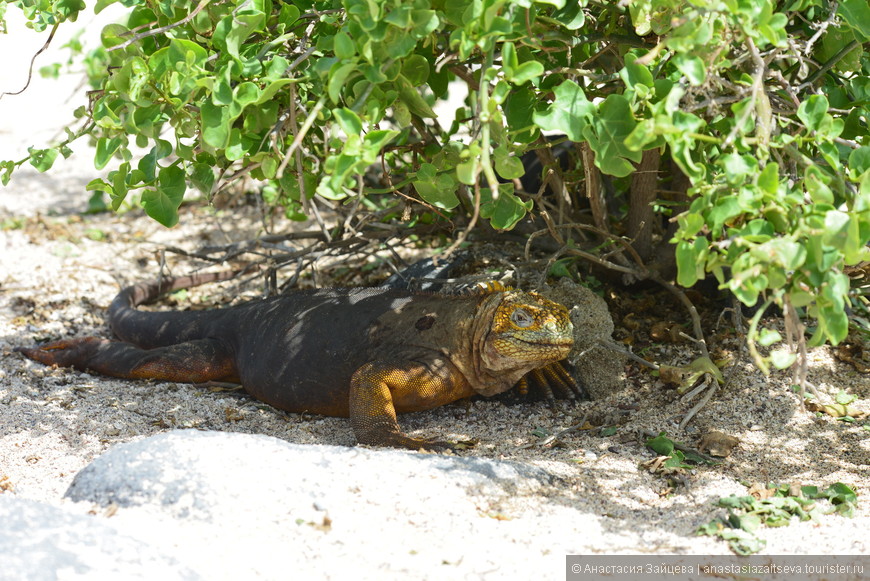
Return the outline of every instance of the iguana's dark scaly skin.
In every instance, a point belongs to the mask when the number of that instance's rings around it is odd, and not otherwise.
[[[32,348],[19,349],[25,356],[48,365],[68,366],[116,377],[198,383],[214,380],[240,382],[249,394],[282,410],[349,417],[359,443],[402,447],[438,449],[450,444],[406,437],[399,429],[395,413],[426,410],[476,394],[489,396],[508,390],[532,370],[541,370],[536,376],[561,389],[578,389],[559,362],[566,357],[574,341],[567,309],[536,294],[517,291],[491,291],[455,296],[368,288],[301,291],[223,309],[204,311],[141,312],[134,307],[157,298],[162,293],[232,277],[232,273],[215,273],[140,284],[122,290],[110,306],[107,319],[121,343],[92,337],[57,341]]]

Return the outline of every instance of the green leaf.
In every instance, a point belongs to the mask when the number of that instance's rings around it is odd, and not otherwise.
[[[535,140],[540,133],[538,129],[533,126],[533,117],[537,101],[535,92],[526,86],[519,88],[515,88],[508,94],[503,105],[503,109],[507,121],[508,127],[515,130],[520,129],[527,129],[513,135],[513,140],[523,143],[530,143]]]
[[[678,232],[679,239],[691,240],[705,225],[705,221],[702,215],[692,212],[687,212],[678,216],[679,231]]]
[[[697,86],[703,84],[706,79],[706,68],[702,59],[693,55],[679,54],[674,57],[674,63],[678,70],[686,76],[692,85]]]
[[[571,141],[582,142],[586,140],[584,132],[596,112],[596,106],[587,100],[583,91],[574,81],[567,80],[554,89],[555,99],[544,113],[537,112],[533,113],[533,120],[538,127],[546,131],[557,131],[564,132]]]
[[[827,184],[829,178],[821,169],[816,166],[812,165],[806,168],[803,182],[803,186],[813,202],[817,204],[833,204],[834,200],[833,193]]]
[[[725,223],[735,217],[741,215],[744,211],[738,199],[732,195],[728,195],[717,199],[714,206],[707,215],[707,220],[710,225],[710,230],[714,233],[718,234]]]
[[[238,128],[232,127],[229,134],[229,140],[224,151],[224,154],[229,161],[237,161],[243,159],[244,157],[252,152],[247,149],[241,132]]]
[[[859,176],[869,169],[870,169],[870,146],[862,146],[852,151],[849,156],[849,167],[855,177]]]
[[[770,194],[776,194],[779,187],[779,165],[775,162],[768,162],[763,169],[758,175],[757,184],[761,189]]]
[[[773,344],[782,340],[782,336],[778,331],[765,328],[759,333],[758,343],[763,346],[769,346]]]
[[[754,514],[747,514],[739,517],[739,528],[747,532],[753,532],[758,529],[762,525],[761,520],[759,516]]]
[[[96,178],[90,181],[85,187],[86,191],[105,192],[112,193],[112,186],[108,182],[101,178]]]
[[[330,99],[333,103],[338,104],[340,100],[340,94],[352,76],[358,74],[359,66],[355,63],[342,64],[336,63],[329,72],[329,79],[327,87],[327,93]]]
[[[856,34],[861,36],[860,41],[865,43],[870,37],[870,6],[866,0],[844,0],[839,3],[837,12],[842,18],[844,23],[853,29]]]
[[[439,175],[435,166],[424,162],[420,167],[416,174],[413,184],[414,188],[423,199],[434,206],[447,210],[453,209],[460,204],[455,192],[458,184],[449,174],[443,173]]]
[[[160,169],[158,176],[159,188],[166,196],[176,204],[176,207],[180,206],[184,194],[186,190],[185,172],[180,168],[175,165]]]
[[[333,43],[334,50],[336,57],[343,60],[352,58],[356,53],[356,48],[354,42],[346,32],[340,32],[335,35]]]
[[[516,53],[515,43],[511,42],[505,42],[502,46],[501,56],[502,60],[502,69],[504,74],[507,79],[510,79],[515,68],[519,66],[519,62]]]
[[[109,5],[119,2],[121,0],[99,0],[95,3],[94,10],[94,14],[98,14]]]
[[[484,218],[489,219],[493,227],[500,230],[510,230],[533,208],[533,201],[524,202],[513,193],[514,187],[512,183],[499,185],[498,200],[493,200],[489,188],[481,188],[481,198],[480,215]]]
[[[128,185],[135,180],[130,171],[130,164],[127,162],[120,164],[117,170],[110,172],[108,176],[111,182],[111,187],[109,191],[111,199],[111,205],[113,210],[118,210],[122,204],[126,197],[129,189]]]
[[[413,33],[419,38],[423,38],[437,30],[441,22],[436,11],[428,9],[421,8],[411,10],[411,20],[414,26]]]
[[[158,222],[167,227],[172,227],[178,223],[178,208],[182,201],[186,186],[184,171],[176,166],[160,169],[157,188],[145,190],[142,195],[142,204],[147,214]]]
[[[480,168],[480,163],[478,159],[474,157],[465,162],[457,164],[456,169],[457,178],[462,183],[471,186],[475,184]]]
[[[406,78],[411,85],[418,87],[426,83],[429,76],[430,70],[429,61],[421,55],[417,54],[413,54],[406,58],[402,64],[401,74]]]
[[[125,43],[130,36],[130,32],[128,28],[122,24],[112,23],[103,27],[101,34],[101,43],[103,47],[110,48]]]
[[[102,137],[97,140],[94,162],[96,169],[103,169],[122,145],[126,145],[127,141],[126,138],[118,137],[110,138]]]
[[[363,127],[362,122],[357,114],[350,109],[345,107],[346,108],[337,108],[332,111],[333,115],[346,135],[357,135],[362,133]]]
[[[394,130],[374,130],[376,131],[371,131],[364,137],[363,142],[366,149],[374,151],[377,154],[390,142],[398,136],[401,132]]]
[[[836,403],[843,405],[847,405],[852,403],[858,399],[858,395],[850,394],[841,389],[838,392],[835,398]]]
[[[734,153],[730,153],[720,157],[717,162],[724,170],[724,174],[730,185],[738,185],[743,183],[749,175],[753,175],[757,174],[757,161],[747,155],[741,155]]]
[[[751,251],[760,262],[765,261],[772,264],[780,265],[785,269],[789,271],[793,271],[798,269],[803,266],[807,256],[807,253],[804,245],[788,238],[782,237],[776,237],[760,245]]]
[[[192,184],[203,193],[207,195],[210,194],[215,181],[215,176],[214,171],[211,165],[202,163],[195,163],[191,165],[191,170],[190,179]]]
[[[852,219],[848,213],[838,210],[832,210],[825,213],[824,230],[822,239],[824,243],[835,247],[842,250],[851,244],[850,238],[857,238],[857,233],[856,229],[852,228],[853,223]]]
[[[225,50],[235,59],[240,59],[240,49],[244,41],[251,35],[262,30],[266,19],[263,11],[249,8],[258,3],[248,3],[248,8],[236,11],[226,16],[217,24],[213,38],[217,46]]]
[[[212,104],[210,100],[202,103],[200,114],[201,118],[202,138],[205,143],[217,149],[224,149],[229,142],[230,134],[230,128],[232,120],[229,108]]]
[[[198,65],[202,65],[208,56],[207,52],[203,47],[196,43],[185,39],[172,39],[167,47],[158,50],[151,55],[148,60],[149,67],[154,77],[161,78],[169,72],[177,70],[177,65],[182,64],[187,64],[189,55],[193,64]]]
[[[671,439],[667,438],[664,431],[654,438],[649,438],[646,442],[646,446],[652,449],[657,454],[660,456],[670,456],[674,450],[674,443]]]
[[[295,79],[283,78],[285,79],[279,79],[271,82],[261,91],[258,100],[253,104],[257,105],[261,105],[273,99],[279,91],[288,85],[295,82]]]
[[[30,155],[29,163],[41,173],[48,171],[52,166],[60,153],[58,149],[54,148],[44,149],[39,149],[31,147],[27,149]]]
[[[624,177],[632,173],[634,169],[632,162],[639,163],[642,157],[642,152],[629,149],[625,144],[625,140],[635,127],[636,123],[632,113],[630,104],[625,96],[613,94],[608,96],[599,106],[597,115],[593,116],[590,124],[584,129],[584,135],[595,153],[595,165],[599,167],[603,173],[620,177]]]
[[[691,242],[685,240],[678,242],[676,250],[676,258],[678,269],[677,283],[688,289],[704,276],[704,266],[708,249],[708,240],[700,237]]]
[[[651,88],[654,86],[654,79],[648,68],[633,61],[626,64],[624,68],[620,72],[620,77],[629,88],[634,88],[636,85],[641,84]]]
[[[827,113],[829,106],[827,98],[822,95],[811,95],[809,98],[801,103],[798,108],[797,115],[807,128],[813,131],[817,130],[821,125]]]
[[[538,78],[544,73],[544,67],[539,61],[527,61],[518,66],[513,72],[509,80],[516,85],[521,85],[528,81]]]
[[[522,162],[518,157],[510,156],[505,146],[501,146],[492,152],[495,163],[495,169],[500,177],[509,180],[519,178],[526,173]]]
[[[797,359],[797,354],[789,351],[788,348],[782,348],[774,350],[770,354],[771,362],[776,368],[781,370],[789,368]]]
[[[292,4],[286,3],[282,3],[278,16],[278,20],[280,27],[282,33],[287,32],[298,19],[300,15],[300,12],[298,8]]]
[[[11,178],[13,172],[16,167],[15,162],[6,160],[8,161],[0,161],[0,171],[3,171],[0,174],[0,185],[7,186]]]
[[[553,13],[553,18],[562,24],[567,30],[576,30],[582,27],[585,22],[585,15],[582,9],[586,2],[580,1],[566,1],[562,8]]]
[[[260,100],[260,91],[258,86],[251,82],[242,82],[235,87],[233,91],[233,102],[237,107],[236,111],[240,112],[247,106]]]
[[[170,143],[162,139],[158,139],[155,144],[147,154],[141,158],[138,165],[138,169],[145,175],[147,181],[153,181],[156,177],[156,173],[158,165],[158,161],[172,154],[172,147]]]
[[[400,99],[406,104],[411,113],[419,117],[428,118],[435,118],[436,114],[414,86],[407,78],[400,74],[395,81],[395,85],[398,91]]]

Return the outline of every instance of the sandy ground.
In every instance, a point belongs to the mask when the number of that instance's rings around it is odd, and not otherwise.
[[[547,468],[565,478],[565,498],[600,515],[601,538],[578,538],[574,550],[596,552],[727,553],[725,542],[693,534],[696,527],[723,513],[712,504],[727,494],[746,494],[747,483],[768,482],[826,485],[840,481],[859,492],[859,507],[853,520],[835,516],[762,531],[768,554],[866,554],[870,548],[870,432],[860,422],[852,424],[802,411],[784,373],[765,378],[748,363],[742,363],[733,383],[721,390],[684,431],[676,426],[691,405],[645,373],[630,369],[614,394],[592,403],[552,410],[541,404],[506,405],[485,400],[469,407],[459,404],[399,418],[407,432],[451,438],[477,438],[482,443],[464,454],[519,460]],[[207,243],[246,239],[260,230],[255,212],[231,214],[201,206],[186,207],[179,227],[168,231],[135,210],[123,215],[80,215],[89,196],[83,185],[99,174],[92,168],[90,152],[79,146],[75,155],[44,176],[25,166],[0,193],[0,492],[59,505],[75,473],[110,446],[180,427],[267,434],[297,443],[354,444],[347,420],[284,414],[233,392],[217,392],[176,384],[116,381],[72,371],[45,368],[11,352],[12,348],[42,340],[94,334],[109,336],[101,315],[120,285],[156,276],[164,243],[192,249]],[[75,77],[56,83],[35,79],[25,95],[0,99],[0,159],[21,159],[28,145],[41,145],[52,138],[82,99]],[[692,446],[711,429],[738,438],[739,446],[719,466],[695,468],[670,481],[640,465],[653,457],[637,434],[641,431],[663,432]],[[858,395],[865,410],[870,399],[870,378],[835,360],[827,348],[813,350],[810,379],[828,394],[842,390]],[[535,430],[556,434],[590,413],[622,416],[614,435],[576,430],[560,438],[558,446],[542,446]],[[663,363],[684,364],[691,360],[691,350],[667,345],[653,349],[654,358]],[[1,91],[21,88],[20,72],[3,71]],[[42,41],[14,45],[20,66]],[[171,271],[183,274],[192,264],[170,257]],[[40,64],[53,62],[50,54],[40,57]],[[1,43],[0,54],[9,54]]]

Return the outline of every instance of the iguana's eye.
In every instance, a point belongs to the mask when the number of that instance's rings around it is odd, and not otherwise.
[[[522,309],[517,309],[512,312],[511,317],[511,321],[517,326],[521,328],[527,328],[531,326],[534,322],[533,316],[526,311]]]

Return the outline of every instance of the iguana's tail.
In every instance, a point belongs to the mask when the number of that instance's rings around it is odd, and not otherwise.
[[[115,335],[125,341],[147,348],[177,343],[188,340],[202,338],[204,322],[217,318],[220,311],[185,311],[147,312],[136,310],[137,306],[154,301],[162,295],[176,290],[231,279],[243,271],[225,271],[216,273],[202,273],[179,277],[172,277],[136,284],[122,289],[112,302],[108,310],[108,321]]]
[[[162,295],[181,289],[191,288],[210,283],[223,281],[231,279],[241,274],[243,270],[234,270],[214,273],[201,273],[178,277],[169,277],[136,284],[122,289],[113,301],[109,308],[110,317],[113,310],[131,308],[154,301]]]
[[[214,338],[211,330],[221,324],[222,310],[150,312],[138,311],[135,306],[154,300],[165,292],[231,279],[241,271],[227,271],[219,273],[206,273],[137,284],[123,289],[113,301],[109,309],[109,322],[114,332],[123,342],[88,337],[56,341],[34,347],[15,349],[28,357],[45,364],[73,367],[122,378],[148,378],[172,381],[199,382],[213,380],[238,381],[231,355],[223,344]]]

